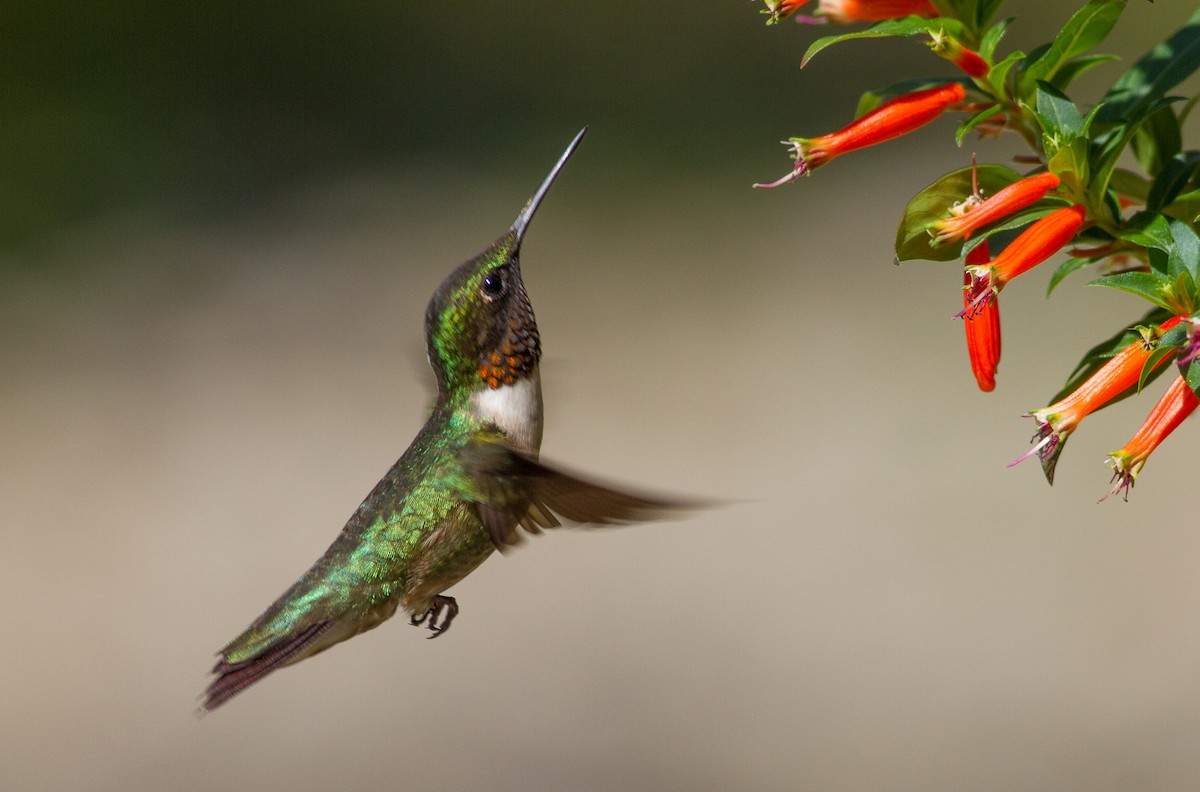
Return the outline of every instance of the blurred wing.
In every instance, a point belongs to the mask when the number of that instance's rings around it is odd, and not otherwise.
[[[508,447],[497,434],[480,433],[463,447],[459,457],[476,490],[475,501],[480,518],[496,546],[500,548],[518,541],[517,524],[532,534],[561,525],[559,517],[569,522],[584,525],[612,525],[663,517],[665,512],[690,508],[695,505],[675,500],[617,490],[588,481],[545,465]]]

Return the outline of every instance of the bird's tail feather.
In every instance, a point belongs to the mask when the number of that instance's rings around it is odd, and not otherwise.
[[[285,665],[312,646],[336,621],[328,620],[311,625],[274,643],[255,657],[230,664],[222,657],[215,665],[212,672],[218,676],[206,689],[201,707],[205,711],[211,711],[276,669]]]

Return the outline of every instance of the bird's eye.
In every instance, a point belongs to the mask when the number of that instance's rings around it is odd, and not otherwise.
[[[500,296],[505,288],[505,283],[503,275],[498,272],[491,272],[484,277],[481,285],[483,293],[490,298],[494,298]]]

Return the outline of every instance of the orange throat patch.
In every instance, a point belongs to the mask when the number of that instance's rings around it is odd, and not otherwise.
[[[493,390],[505,385],[511,385],[530,374],[537,364],[540,354],[540,344],[536,326],[532,321],[532,311],[528,322],[524,321],[522,315],[509,320],[508,327],[503,340],[498,347],[480,357],[478,374]]]

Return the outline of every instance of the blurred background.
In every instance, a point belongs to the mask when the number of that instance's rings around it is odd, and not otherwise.
[[[1005,161],[1017,150],[1009,139],[952,143],[953,120],[835,163],[793,188],[751,191],[790,167],[780,139],[829,131],[848,121],[861,90],[951,68],[914,41],[849,42],[798,68],[814,29],[763,26],[756,3],[526,2],[514,6],[431,3],[13,3],[4,5],[0,52],[0,615],[9,643],[0,665],[0,785],[9,790],[410,789],[479,790],[1170,790],[1195,788],[1200,736],[1200,530],[1177,511],[1197,428],[1188,423],[1150,461],[1129,503],[1108,500],[1104,455],[1126,442],[1165,384],[1087,420],[1048,488],[1034,463],[1006,471],[1034,429],[1022,412],[1046,404],[1082,351],[1143,313],[1136,299],[1067,282],[1047,303],[1044,272],[1004,292],[1004,353],[996,393],[976,391],[957,322],[960,280],[954,265],[890,263],[894,227],[907,200],[933,178],[970,160]],[[502,232],[575,132],[587,123],[591,133],[540,211],[523,251],[523,269],[545,344],[546,458],[614,482],[728,500],[730,505],[683,520],[611,531],[557,531],[487,563],[453,590],[464,610],[451,634],[434,643],[400,619],[275,676],[202,720],[193,713],[214,654],[317,557],[419,428],[434,391],[421,340],[423,306],[445,273]],[[1105,48],[1129,62],[1195,10],[1183,0],[1135,1]],[[1031,48],[1059,27],[1077,3],[1012,2],[1011,46]],[[1094,101],[1122,63],[1082,80],[1073,96]]]

